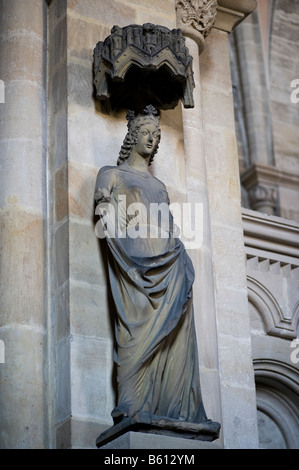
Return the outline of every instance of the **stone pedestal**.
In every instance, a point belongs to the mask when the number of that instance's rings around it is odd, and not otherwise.
[[[214,442],[198,441],[199,440],[186,439],[178,437],[164,436],[139,432],[131,432],[126,433],[105,445],[100,448],[101,449],[151,449],[221,449],[220,445]]]
[[[211,442],[219,438],[220,424],[207,419],[206,421],[199,423],[194,423],[155,416],[151,416],[141,412],[132,417],[126,417],[116,424],[102,433],[101,433],[96,442],[97,447],[101,447],[111,442],[117,438],[132,431],[158,435],[163,437],[167,436],[186,439],[189,440],[198,440]]]

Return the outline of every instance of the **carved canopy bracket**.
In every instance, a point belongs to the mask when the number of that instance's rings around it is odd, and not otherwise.
[[[130,25],[125,27],[113,26],[111,33],[103,42],[99,41],[94,50],[94,82],[96,90],[96,98],[109,105],[113,109],[133,109],[137,111],[144,109],[146,105],[151,104],[160,109],[173,109],[181,99],[185,108],[194,107],[193,96],[194,80],[193,82],[192,60],[180,29],[170,30],[166,27],[147,23],[143,25]]]

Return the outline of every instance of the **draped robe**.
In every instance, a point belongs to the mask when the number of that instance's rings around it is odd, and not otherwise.
[[[194,323],[192,297],[192,288],[194,277],[193,265],[179,237],[175,235],[172,215],[169,209],[169,198],[164,184],[152,175],[132,169],[126,162],[117,167],[104,167],[99,171],[96,184],[95,200],[99,204],[108,202],[117,225],[116,230],[111,230],[112,224],[106,223],[107,239],[109,250],[109,278],[115,306],[115,346],[114,357],[117,367],[118,401],[112,413],[114,420],[138,415],[144,419],[154,417],[198,423],[205,421],[206,417],[201,397],[196,337]],[[164,212],[161,222],[151,214],[151,206],[162,203]],[[145,236],[150,227],[161,229],[160,237]],[[136,207],[142,203],[147,212],[140,210],[127,211],[131,204]],[[110,219],[103,217],[102,223]]]

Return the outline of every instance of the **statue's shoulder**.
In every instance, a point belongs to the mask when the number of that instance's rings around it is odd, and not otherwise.
[[[117,172],[118,171],[118,167],[116,166],[111,166],[107,165],[102,167],[101,167],[98,172],[98,175],[101,175],[106,173],[110,173],[111,175]]]
[[[99,169],[96,180],[96,191],[98,192],[104,189],[106,189],[110,192],[112,189],[117,180],[118,168],[117,166],[104,166]]]
[[[98,172],[96,180],[95,191],[95,199],[97,203],[110,200],[110,195],[117,180],[118,169],[117,166],[102,166]]]
[[[118,172],[118,167],[116,166],[104,166],[99,169],[97,177],[97,181],[101,181],[104,180],[107,182],[111,182],[115,180],[117,176]]]

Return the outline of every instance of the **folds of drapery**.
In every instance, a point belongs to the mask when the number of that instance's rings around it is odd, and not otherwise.
[[[117,365],[118,403],[111,416],[132,416],[137,413],[146,413],[152,415],[194,422],[200,422],[206,419],[200,391],[199,370],[193,312],[192,295],[192,287],[194,279],[193,265],[180,239],[174,238],[170,234],[168,239],[133,239],[127,236],[109,236],[109,224],[106,223],[107,239],[109,250],[109,278],[115,306],[115,361]],[[117,213],[117,199],[112,196],[109,202],[116,207],[113,214]]]

